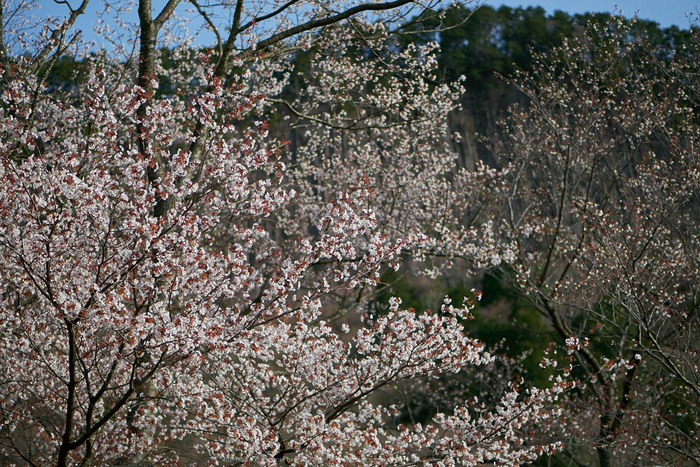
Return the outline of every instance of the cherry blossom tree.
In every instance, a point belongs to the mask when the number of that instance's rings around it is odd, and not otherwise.
[[[582,381],[565,399],[565,417],[551,428],[566,441],[568,456],[583,463],[595,457],[597,465],[687,465],[700,462],[698,427],[700,392],[700,343],[698,339],[699,229],[700,160],[697,154],[697,39],[681,50],[651,49],[643,39],[629,35],[629,26],[620,18],[612,17],[607,23],[589,25],[578,38],[557,50],[547,61],[541,56],[532,73],[521,73],[514,82],[532,101],[528,108],[513,108],[504,123],[502,137],[493,145],[504,166],[499,175],[507,186],[492,207],[501,220],[495,227],[503,244],[511,247],[515,255],[501,268],[510,282],[541,313],[559,335],[559,350],[574,362],[573,374]]]
[[[390,37],[409,13],[431,7],[403,0],[387,2],[190,2],[185,13],[177,0],[156,8],[150,1],[104,3],[102,15],[115,17],[96,26],[108,48],[96,49],[83,43],[75,26],[81,25],[89,2],[56,1],[65,8],[65,17],[43,18],[36,2],[2,0],[0,50],[0,160],[0,330],[0,440],[3,463],[26,465],[178,465],[185,463],[236,465],[518,465],[559,448],[557,443],[532,443],[521,436],[534,423],[543,423],[557,413],[547,406],[570,385],[560,378],[547,390],[508,385],[494,411],[473,410],[477,401],[460,401],[425,424],[398,425],[391,422],[397,410],[381,397],[399,382],[448,374],[494,360],[481,343],[463,332],[470,304],[425,311],[404,310],[394,298],[387,313],[370,315],[364,307],[385,268],[399,268],[403,256],[449,258],[457,248],[484,259],[501,253],[493,239],[461,221],[478,216],[469,196],[480,197],[480,181],[492,172],[457,172],[447,144],[445,118],[461,88],[434,82],[432,46],[399,51]],[[218,39],[212,48],[197,48],[183,29],[190,18],[198,18]],[[59,85],[50,78],[63,60],[72,60],[72,75]],[[285,124],[297,131],[296,149],[278,133]],[[138,12],[138,26],[122,21],[130,7]],[[290,95],[292,79],[302,84]]]

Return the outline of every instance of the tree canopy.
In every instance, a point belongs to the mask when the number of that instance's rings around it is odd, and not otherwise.
[[[11,465],[475,466],[480,465],[686,465],[700,462],[700,341],[698,337],[700,294],[700,159],[698,155],[698,30],[683,31],[607,15],[548,15],[540,8],[478,8],[395,1],[188,2],[192,9],[175,16],[180,1],[136,1],[139,23],[97,28],[111,49],[97,51],[80,41],[88,0],[63,2],[65,17],[42,17],[39,2],[2,0],[0,24],[0,462]],[[198,47],[183,31],[195,16],[218,37],[211,47]],[[119,17],[128,2],[109,2],[101,15]]]

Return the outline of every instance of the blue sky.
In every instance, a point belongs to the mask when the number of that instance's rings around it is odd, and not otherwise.
[[[550,14],[557,10],[561,10],[571,14],[590,12],[612,12],[616,7],[623,12],[624,16],[631,17],[638,13],[640,18],[656,21],[663,27],[676,25],[686,30],[690,24],[686,14],[693,13],[693,18],[697,18],[700,10],[700,0],[557,0],[524,1],[520,0],[485,0],[485,4],[495,7],[505,4],[512,7],[523,6],[542,6]]]

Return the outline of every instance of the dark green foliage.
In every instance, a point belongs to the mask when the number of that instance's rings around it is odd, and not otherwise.
[[[551,342],[557,341],[556,334],[545,323],[540,313],[514,291],[506,286],[497,270],[490,274],[485,274],[481,282],[483,297],[473,311],[475,319],[474,326],[470,326],[470,330],[490,348],[503,344],[506,355],[514,358],[527,353],[527,355],[522,364],[528,380],[535,386],[544,387],[549,385],[548,378],[549,374],[542,370],[539,365],[545,350]]]
[[[558,10],[549,16],[542,7],[521,7],[513,8],[506,6],[495,8],[485,5],[474,9],[458,6],[445,10],[443,19],[436,15],[411,25],[403,39],[404,45],[410,42],[422,44],[435,40],[442,46],[439,60],[444,79],[453,80],[465,75],[467,87],[472,90],[484,90],[502,86],[502,82],[495,78],[499,75],[508,77],[518,70],[531,71],[534,55],[546,55],[555,48],[561,46],[565,40],[580,34],[581,30],[589,24],[606,25],[610,20],[609,13],[591,13],[571,15]],[[673,54],[684,53],[686,44],[693,40],[691,32],[674,26],[662,28],[654,21],[639,19],[635,22],[627,21],[631,26],[629,40],[646,39],[652,48],[657,49],[659,58]],[[439,33],[432,32],[441,27],[445,29]]]
[[[69,91],[81,78],[79,71],[79,63],[72,57],[63,56],[56,60],[48,72],[46,82],[48,89],[52,92],[56,90]]]
[[[487,89],[500,85],[494,78],[495,74],[508,76],[518,69],[529,69],[533,53],[544,53],[561,44],[564,37],[570,37],[574,29],[574,18],[559,10],[549,17],[542,7],[513,8],[505,6],[495,9],[489,6],[483,6],[473,10],[460,6],[446,10],[442,25],[446,29],[438,34],[426,32],[439,27],[439,19],[433,18],[414,28],[416,32],[415,36],[407,36],[406,41],[414,40],[420,43],[435,40],[439,42],[441,47],[440,62],[445,78],[451,80],[463,75],[467,78],[467,86],[471,89]]]
[[[449,296],[455,306],[461,306],[465,299],[471,300],[475,306],[472,313],[474,319],[468,321],[465,325],[470,335],[484,342],[488,348],[495,349],[511,358],[517,358],[526,355],[522,363],[522,368],[529,383],[539,387],[549,386],[548,373],[542,370],[539,365],[545,350],[551,342],[558,340],[555,334],[545,323],[540,313],[503,282],[498,271],[483,275],[480,281],[474,285],[484,293],[481,301],[476,301],[474,295],[471,291],[472,286],[465,281],[451,277],[441,280],[430,281],[430,287],[426,288],[419,278],[389,270],[383,274],[380,280],[383,285],[371,306],[373,313],[382,314],[387,313],[390,297],[399,297],[402,301],[402,309],[412,308],[417,310],[430,309],[439,310],[445,296]]]

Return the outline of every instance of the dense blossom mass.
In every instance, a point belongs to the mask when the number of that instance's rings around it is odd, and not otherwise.
[[[694,148],[698,139],[696,49],[657,50],[635,37],[619,17],[589,28],[548,55],[534,56],[532,70],[511,80],[527,97],[527,105],[510,109],[499,137],[489,143],[494,160],[460,169],[447,117],[458,109],[465,81],[441,79],[436,45],[395,39],[417,31],[416,24],[445,26],[448,5],[417,2],[231,1],[103,2],[96,27],[101,44],[83,43],[79,30],[87,27],[88,0],[57,2],[64,15],[48,17],[37,2],[0,0],[0,387],[0,462],[15,465],[475,466],[519,466],[542,458],[600,465],[678,465],[700,459],[697,419],[700,396],[698,324],[700,162]],[[480,291],[428,310],[405,307],[398,293],[380,300],[391,274],[413,274],[427,281],[493,270],[519,299],[538,311],[552,342],[544,355],[539,388],[521,377],[523,357],[504,356],[468,334]],[[217,40],[207,48],[194,35],[198,24]],[[427,399],[431,410],[418,416],[416,408]]]
[[[530,443],[521,438],[526,426],[556,413],[546,403],[567,384],[526,392],[511,384],[493,412],[471,409],[466,399],[424,423],[397,423],[398,406],[387,397],[398,382],[435,377],[494,362],[482,343],[464,334],[470,304],[433,311],[401,309],[398,299],[383,313],[365,313],[382,272],[414,254],[419,263],[436,253],[451,255],[452,248],[469,248],[480,261],[499,262],[496,241],[459,223],[472,209],[460,200],[488,173],[456,173],[446,135],[445,116],[453,108],[461,86],[436,83],[434,46],[398,48],[389,35],[416,6],[404,1],[377,3],[294,1],[284,4],[190,2],[191,11],[181,11],[176,0],[157,7],[144,0],[137,4],[105,3],[98,28],[104,48],[82,43],[79,34],[87,2],[59,2],[66,16],[47,18],[34,2],[2,2],[0,221],[1,283],[0,428],[3,462],[32,465],[117,465],[198,463],[222,465],[475,465],[486,461],[515,466],[558,448],[556,443]],[[201,49],[185,34],[184,19],[199,18],[219,39],[214,47]],[[286,125],[299,135],[294,149],[279,132]],[[136,27],[121,20],[132,6],[140,19]],[[54,80],[58,69],[69,69],[61,82]]]

